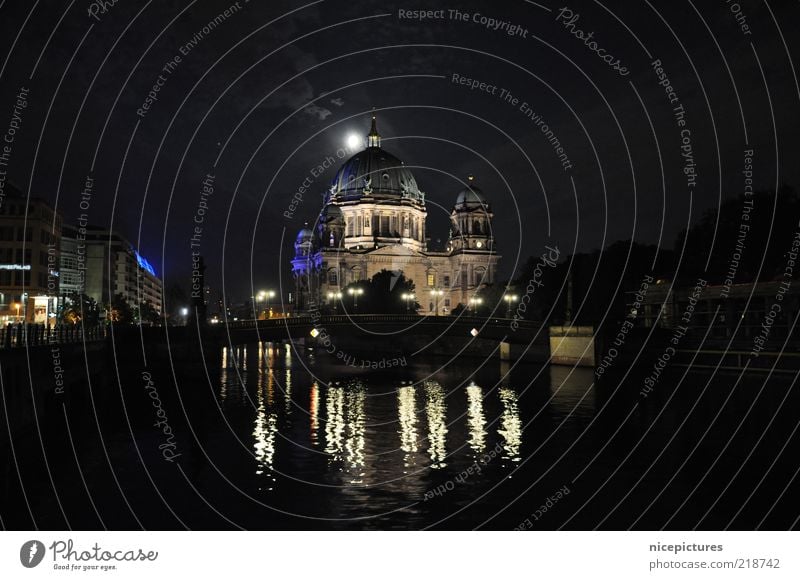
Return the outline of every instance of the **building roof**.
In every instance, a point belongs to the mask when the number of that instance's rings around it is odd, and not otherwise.
[[[377,132],[376,121],[373,115],[372,127],[368,136],[368,146],[348,159],[337,172],[331,183],[331,198],[340,201],[360,200],[363,196],[370,196],[377,199],[411,199],[424,201],[424,195],[419,189],[413,174],[397,157],[380,147],[380,136]]]

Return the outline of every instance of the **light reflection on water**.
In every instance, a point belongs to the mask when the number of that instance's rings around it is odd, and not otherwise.
[[[520,461],[520,450],[522,443],[522,427],[516,393],[512,388],[504,387],[499,390],[499,394],[503,409],[501,417],[500,429],[498,431],[504,440],[503,448],[505,453],[504,457],[513,461]]]
[[[309,404],[310,431],[309,436],[311,444],[315,446],[318,444],[319,414],[319,386],[316,380],[312,384],[309,397],[310,397]]]
[[[469,445],[477,454],[481,454],[485,449],[486,432],[485,427],[486,423],[483,410],[483,397],[481,388],[473,382],[466,388],[468,403],[468,422],[470,434]]]
[[[447,432],[445,394],[443,388],[438,382],[431,380],[426,380],[424,384],[426,399],[426,412],[428,424],[428,451],[431,458],[430,466],[434,469],[440,469],[446,467],[446,438]]]
[[[524,437],[518,390],[505,367],[491,377],[474,376],[465,381],[447,374],[436,374],[413,381],[388,373],[365,372],[343,377],[341,366],[324,367],[337,379],[315,378],[306,366],[297,363],[290,349],[263,343],[250,351],[251,361],[245,348],[223,349],[218,400],[234,431],[239,432],[251,406],[249,428],[239,439],[251,449],[255,489],[265,493],[294,493],[297,486],[308,485],[311,493],[319,493],[319,485],[356,489],[385,485],[387,493],[412,494],[411,500],[418,501],[430,485],[427,474],[440,473],[440,477],[450,477],[486,454],[488,449],[499,445],[506,463],[498,460],[493,468],[508,472],[521,460]]]
[[[401,386],[398,390],[398,405],[400,449],[405,453],[403,458],[405,467],[413,467],[416,463],[416,454],[418,450],[417,439],[417,429],[416,390],[414,386]]]
[[[275,451],[275,441],[278,430],[277,425],[277,416],[273,411],[268,411],[264,398],[263,389],[258,390],[258,404],[253,435],[255,441],[254,446],[254,454],[257,466],[256,475],[263,475],[266,482],[262,489],[272,490],[275,479],[273,468],[273,463]]]

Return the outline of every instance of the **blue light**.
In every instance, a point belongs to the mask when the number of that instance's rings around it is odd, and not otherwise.
[[[134,251],[135,255],[139,266],[140,267],[148,272],[154,276],[156,276],[155,270],[151,264],[135,250]]]

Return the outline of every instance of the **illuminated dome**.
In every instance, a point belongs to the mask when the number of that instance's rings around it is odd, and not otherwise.
[[[319,223],[322,225],[330,224],[336,222],[343,222],[344,218],[341,209],[337,205],[329,204],[324,206],[320,214]]]
[[[307,222],[304,227],[298,232],[295,243],[296,245],[311,242],[313,242],[314,235],[312,230],[309,228]]]
[[[380,136],[377,132],[375,119],[373,115],[371,131],[368,135],[368,147],[354,155],[341,166],[331,183],[330,198],[339,201],[349,201],[358,200],[366,196],[378,199],[400,199],[405,198],[423,201],[424,197],[411,171],[404,166],[402,161],[380,147]]]
[[[468,186],[460,191],[457,197],[455,205],[457,209],[466,208],[475,208],[489,205],[482,190],[474,185],[474,176],[468,176]]]

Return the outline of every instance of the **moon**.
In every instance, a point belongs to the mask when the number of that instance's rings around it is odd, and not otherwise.
[[[347,148],[352,150],[358,148],[362,145],[363,141],[361,137],[354,133],[352,133],[347,136],[346,140],[346,144]]]

